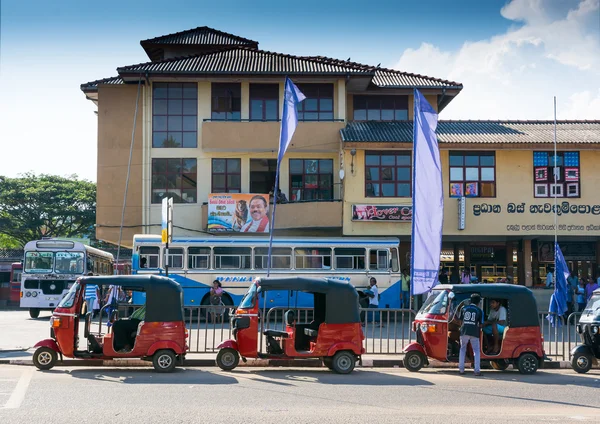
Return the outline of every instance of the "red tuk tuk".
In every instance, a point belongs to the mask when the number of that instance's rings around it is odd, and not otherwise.
[[[51,329],[51,338],[40,341],[35,345],[37,349],[33,356],[33,362],[38,369],[45,370],[51,369],[57,363],[58,357],[97,359],[136,358],[152,361],[155,370],[159,372],[171,372],[178,362],[182,363],[188,348],[186,342],[187,332],[183,316],[182,288],[178,283],[168,278],[156,276],[139,276],[93,276],[79,278],[73,285],[54,311],[50,321]],[[80,312],[85,309],[85,288],[89,285],[118,288],[128,291],[145,292],[146,302],[139,314],[135,314],[130,318],[120,318],[118,309],[110,309],[115,305],[106,305],[101,309],[97,332],[92,332],[92,311],[86,312],[84,324],[84,346],[80,348],[79,341]],[[106,331],[102,333],[102,313],[106,310],[110,315],[111,326],[105,327]]]
[[[220,343],[216,363],[222,370],[231,370],[238,366],[240,355],[245,362],[247,358],[290,359],[305,358],[321,358],[326,366],[337,373],[347,374],[353,371],[356,363],[364,352],[363,343],[364,337],[361,325],[357,291],[351,284],[333,279],[293,277],[289,278],[269,277],[257,279],[253,282],[231,319],[234,339]],[[262,317],[267,317],[268,294],[272,291],[287,291],[311,295],[314,299],[314,308],[313,319],[309,322],[301,323],[295,309],[291,306],[285,314],[285,330],[269,329],[266,319],[261,320],[260,297],[264,302]],[[266,351],[259,350],[259,342],[262,348],[262,334],[266,339]]]
[[[504,370],[511,364],[523,374],[534,374],[541,365],[544,358],[543,342],[535,298],[530,290],[522,286],[503,284],[469,284],[465,285],[440,285],[435,287],[415,318],[412,330],[416,332],[416,342],[409,345],[405,350],[404,365],[410,371],[416,372],[428,363],[428,357],[445,362],[458,362],[460,346],[460,327],[456,320],[462,307],[470,303],[471,294],[476,293],[481,295],[484,315],[488,317],[492,302],[498,308],[505,308],[507,315],[507,322],[500,331],[487,337],[485,326],[481,338],[481,360],[488,360],[494,369]],[[499,352],[493,352],[494,337],[499,337],[494,341],[500,345]]]

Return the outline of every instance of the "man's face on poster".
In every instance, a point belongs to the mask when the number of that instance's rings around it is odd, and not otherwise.
[[[257,198],[257,199],[252,200],[250,204],[250,213],[254,221],[259,221],[263,219],[266,215],[267,213],[267,209],[265,204],[262,199]]]

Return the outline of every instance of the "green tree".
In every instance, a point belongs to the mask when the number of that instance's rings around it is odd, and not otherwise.
[[[11,178],[0,176],[0,233],[22,244],[45,237],[81,237],[87,235],[92,231],[95,222],[96,200],[96,184],[85,180],[78,180],[76,175],[67,178],[49,175],[37,175],[29,173],[16,178]]]
[[[13,238],[4,234],[0,234],[0,248],[9,249],[17,249],[23,247],[21,243]]]

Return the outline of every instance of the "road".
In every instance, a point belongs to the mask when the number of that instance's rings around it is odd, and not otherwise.
[[[172,374],[156,374],[149,368],[56,368],[49,372],[41,372],[32,367],[0,365],[0,422],[5,423],[162,423],[283,423],[380,423],[384,422],[477,423],[526,422],[530,423],[567,422],[600,422],[600,373],[596,370],[583,376],[569,371],[542,371],[532,376],[523,376],[515,372],[486,371],[483,377],[463,376],[452,370],[427,370],[414,374],[400,369],[360,369],[349,375],[337,375],[325,370],[279,369],[242,369],[231,372],[197,368],[181,369]]]

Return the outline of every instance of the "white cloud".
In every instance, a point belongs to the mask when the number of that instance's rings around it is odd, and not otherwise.
[[[487,39],[464,43],[458,51],[443,51],[434,45],[425,42],[417,49],[406,49],[395,66],[396,69],[450,79],[464,84],[463,92],[454,100],[442,114],[442,118],[479,119],[548,119],[552,117],[552,96],[558,96],[559,110],[564,109],[571,119],[600,118],[600,109],[591,92],[600,87],[600,29],[598,24],[600,9],[600,0],[583,0],[561,9],[549,2],[538,0],[513,0],[500,11],[502,16],[522,25]],[[559,118],[568,118],[559,114]]]

